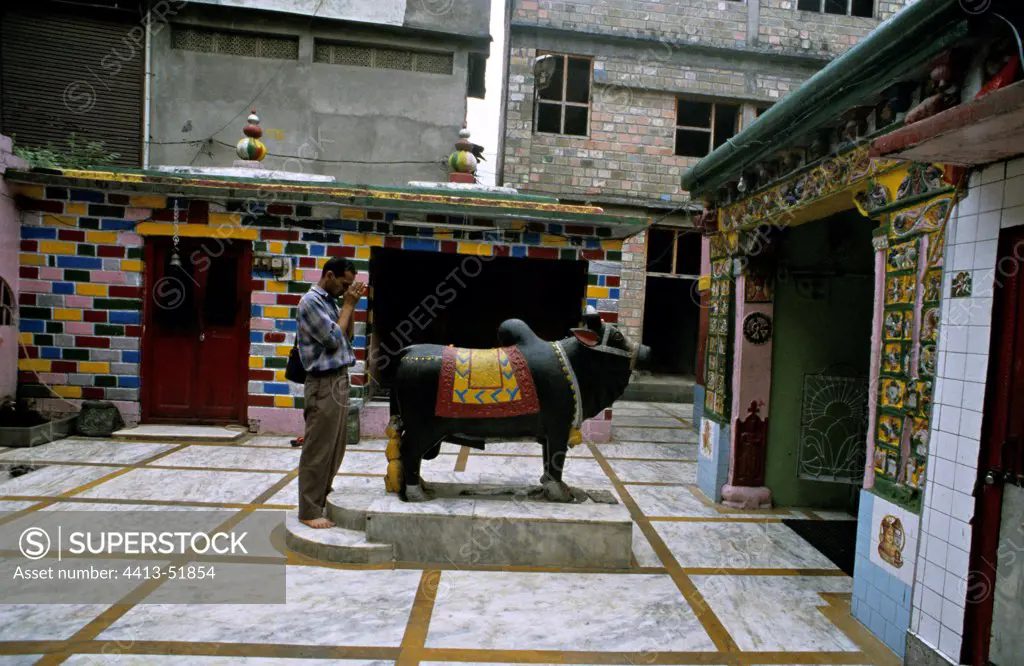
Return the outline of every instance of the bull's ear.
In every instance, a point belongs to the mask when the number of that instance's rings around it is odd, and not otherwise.
[[[599,340],[597,334],[593,331],[587,328],[575,328],[570,330],[577,340],[586,346],[592,347],[598,344]]]

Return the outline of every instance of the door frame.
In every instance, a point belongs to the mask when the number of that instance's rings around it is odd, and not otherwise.
[[[983,666],[988,663],[990,652],[990,639],[994,618],[994,596],[1000,535],[1001,514],[1005,483],[1002,479],[986,485],[985,478],[989,470],[1003,470],[1016,463],[1004,459],[1007,430],[1012,426],[1011,418],[1024,400],[1024,396],[1017,396],[1015,405],[1013,387],[1024,368],[1015,371],[1014,365],[1024,366],[1024,262],[1017,261],[1018,270],[1012,275],[1000,271],[993,299],[991,343],[985,393],[983,423],[975,489],[975,508],[971,534],[970,570],[968,574],[962,661]],[[1000,232],[997,257],[1014,257],[1014,248],[1024,242],[1024,228],[1012,228]],[[1018,340],[1022,347],[1018,354]]]
[[[161,235],[144,237],[144,293],[148,296],[143,299],[140,380],[141,424],[248,425],[248,380],[251,339],[252,285],[251,273],[252,257],[252,243],[245,239],[216,237],[212,235],[200,240],[216,240],[222,243],[226,240],[229,244],[240,243],[242,248],[239,257],[239,295],[242,321],[238,331],[243,339],[234,368],[239,386],[237,406],[239,419],[204,419],[197,417],[182,419],[156,417],[152,416],[152,382],[148,381],[152,372],[154,327],[151,323],[154,305],[148,295],[153,294],[157,254],[157,245],[171,242],[168,237]]]

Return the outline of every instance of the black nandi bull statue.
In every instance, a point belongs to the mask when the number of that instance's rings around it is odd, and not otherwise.
[[[582,441],[579,429],[583,421],[599,414],[623,394],[635,366],[643,367],[651,355],[648,346],[631,343],[616,327],[603,321],[591,307],[583,316],[585,327],[572,330],[572,336],[555,342],[542,340],[521,319],[503,321],[498,330],[498,349],[467,349],[427,344],[410,345],[399,352],[390,401],[392,419],[389,428],[387,488],[407,501],[428,500],[420,479],[421,460],[437,457],[442,441],[484,450],[486,440],[535,439],[543,446],[543,474],[541,482],[546,500],[571,502],[572,492],[562,481],[562,467],[568,448]]]

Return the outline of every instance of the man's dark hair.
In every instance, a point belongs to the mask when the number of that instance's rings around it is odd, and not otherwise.
[[[337,277],[342,277],[346,272],[357,273],[356,269],[353,262],[347,259],[340,257],[333,257],[323,266],[322,277],[325,277],[328,272],[332,272]]]

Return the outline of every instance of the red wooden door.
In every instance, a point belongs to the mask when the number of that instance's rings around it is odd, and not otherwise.
[[[1008,574],[1020,568],[1019,557],[1008,558],[1007,542],[1011,536],[1003,513],[1008,494],[1021,493],[1021,484],[1024,479],[1024,332],[1024,263],[1016,258],[1024,255],[1024,230],[1003,231],[998,254],[1001,258],[993,309],[993,335],[985,404],[985,415],[979,464],[977,502],[972,534],[971,571],[968,582],[965,647],[964,652],[972,665],[987,665],[993,657],[991,641],[994,620],[999,633],[1019,633],[1019,618],[1011,618],[1002,610],[996,615],[997,597]],[[1010,662],[1000,659],[995,666],[1009,666]],[[999,626],[1015,622],[1015,627]],[[1014,504],[1019,504],[1019,497],[1014,496]]]
[[[179,265],[172,264],[172,247],[169,239],[159,239],[147,244],[147,286],[146,325],[143,344],[143,418],[150,422],[244,423],[246,414],[249,331],[251,250],[248,242],[213,239],[181,239],[178,249]]]

